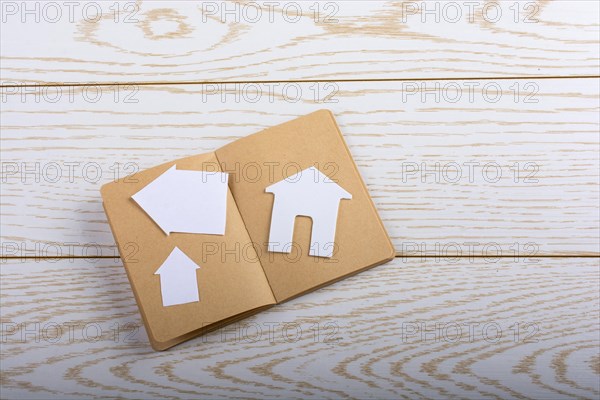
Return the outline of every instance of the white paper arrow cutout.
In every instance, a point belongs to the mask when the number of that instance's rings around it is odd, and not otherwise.
[[[178,170],[173,166],[131,197],[167,235],[173,232],[222,235],[225,233],[226,219],[227,191],[228,174],[220,172]]]
[[[196,275],[196,270],[200,268],[197,264],[178,248],[175,248],[161,266],[154,274],[160,276],[160,286],[163,306],[167,306],[190,303],[199,301],[199,296],[198,285]]]

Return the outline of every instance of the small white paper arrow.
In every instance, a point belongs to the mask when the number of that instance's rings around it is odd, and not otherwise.
[[[226,219],[227,191],[228,174],[220,172],[178,170],[173,166],[131,197],[167,235],[173,232],[222,235],[225,233]]]
[[[198,285],[196,275],[196,270],[200,268],[197,264],[178,248],[175,248],[161,266],[154,274],[160,276],[160,283],[163,307],[199,301]]]

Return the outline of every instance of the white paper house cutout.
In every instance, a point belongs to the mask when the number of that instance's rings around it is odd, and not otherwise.
[[[313,166],[298,173],[267,187],[264,191],[275,195],[271,219],[268,248],[269,252],[290,253],[292,249],[293,233],[296,216],[307,216],[312,218],[312,224],[311,241],[309,255],[323,257],[332,257],[334,249],[334,243],[340,199],[352,199],[352,195]]]
[[[228,181],[228,173],[187,170],[177,170],[174,165],[138,192],[131,197],[167,235],[173,232],[221,235],[225,234]]]
[[[199,302],[199,293],[196,272],[200,267],[191,259],[177,247],[175,248],[155,273],[160,276],[160,284],[163,307],[194,302]]]

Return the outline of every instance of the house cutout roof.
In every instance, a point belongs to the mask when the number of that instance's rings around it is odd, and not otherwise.
[[[187,278],[187,274],[201,268],[197,264],[184,253],[176,246],[171,253],[159,268],[155,271],[154,275],[167,275],[180,276]]]
[[[265,191],[269,193],[292,196],[292,197],[304,195],[313,192],[323,194],[326,198],[351,199],[352,195],[327,176],[320,171],[316,167],[312,166],[267,187]]]

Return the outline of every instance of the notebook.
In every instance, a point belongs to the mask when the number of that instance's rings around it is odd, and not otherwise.
[[[104,185],[101,189],[104,208],[152,346],[156,350],[163,350],[200,335],[394,258],[394,248],[331,112],[321,110],[235,141],[211,153],[192,156],[169,162]]]

